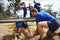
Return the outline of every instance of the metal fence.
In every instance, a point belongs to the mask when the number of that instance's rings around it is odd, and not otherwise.
[[[0,19],[0,23],[6,23],[17,22],[21,21],[22,22],[28,21],[29,22],[37,20],[34,18],[6,18],[4,19]]]

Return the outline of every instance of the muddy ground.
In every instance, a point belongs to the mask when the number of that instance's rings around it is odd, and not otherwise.
[[[0,40],[12,40],[13,28],[15,27],[15,23],[0,23]],[[31,22],[29,23],[28,23],[31,31],[33,34],[34,30],[35,32],[36,26],[35,22]],[[53,38],[48,38],[46,37],[43,39],[48,40],[60,40],[59,36],[54,36]],[[39,36],[39,35],[35,37],[29,40],[38,40]],[[44,27],[44,36],[46,36],[46,33],[48,29],[45,29]],[[22,39],[24,39],[24,36],[21,36]],[[59,31],[60,31],[60,30],[59,29]],[[23,35],[23,34],[22,33],[22,35]],[[19,38],[19,40],[20,40],[20,39]]]

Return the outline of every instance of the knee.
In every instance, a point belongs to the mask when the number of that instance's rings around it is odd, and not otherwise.
[[[42,27],[42,26],[41,22],[38,22],[37,26],[38,28],[41,27]]]
[[[18,32],[18,28],[14,28],[14,32],[18,33],[16,32]]]
[[[49,37],[53,34],[49,31],[46,33],[47,37]]]
[[[21,31],[24,32],[25,30],[26,29],[22,28]]]

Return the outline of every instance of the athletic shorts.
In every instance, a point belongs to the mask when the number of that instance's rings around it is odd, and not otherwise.
[[[20,27],[27,28],[28,26],[27,22],[16,22],[16,27],[19,28]]]
[[[53,32],[54,32],[59,28],[59,24],[57,20],[53,21],[55,22],[49,21],[47,21],[48,26],[50,31]]]
[[[23,28],[28,28],[28,23],[27,22],[23,22],[22,25]]]

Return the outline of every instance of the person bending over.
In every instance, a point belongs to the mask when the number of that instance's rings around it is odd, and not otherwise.
[[[19,38],[18,34],[19,34],[20,36],[22,31],[23,35],[25,32],[25,37],[27,33],[27,35],[30,34],[30,30],[28,26],[27,22],[16,22],[16,23],[13,34],[15,40],[18,39],[19,39]],[[28,32],[28,33],[25,31],[26,29]],[[19,33],[17,34],[15,33]]]
[[[31,12],[32,10],[32,17],[33,15],[36,19],[37,30],[36,30],[33,36],[33,37],[36,36],[36,32],[40,35],[40,40],[43,40],[43,36],[44,32],[43,33],[43,28],[48,28],[49,30],[47,32],[47,36],[50,37],[57,35],[60,33],[60,31],[57,31],[60,29],[59,25],[60,27],[60,25],[55,17],[54,17],[48,13],[41,10],[40,11],[39,13],[36,9],[32,9]]]

